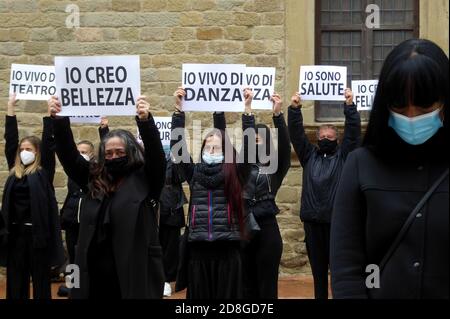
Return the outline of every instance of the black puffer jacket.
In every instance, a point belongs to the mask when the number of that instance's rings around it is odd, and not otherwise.
[[[241,239],[239,224],[236,212],[231,210],[230,206],[225,197],[224,188],[224,183],[212,189],[207,189],[198,182],[199,166],[205,164],[194,164],[189,155],[189,160],[180,162],[176,164],[182,170],[185,177],[190,186],[189,224],[190,228],[188,241],[192,242],[203,241],[237,241]],[[173,147],[176,145],[187,152],[187,147],[185,139],[173,131],[185,127],[185,113],[174,113],[172,120],[172,136],[171,147],[173,152],[181,156],[181,150]],[[243,182],[248,174],[248,166],[244,164],[238,167]]]
[[[198,169],[198,165],[194,170],[193,177],[191,184],[190,215],[190,222],[189,241],[236,241],[240,240],[239,222],[231,208],[225,196],[223,183],[218,187],[214,189],[208,189],[199,183],[196,179]]]
[[[352,106],[344,106],[345,122],[345,130],[342,142],[334,154],[330,155],[322,154],[317,147],[310,142],[307,137],[303,125],[303,120],[301,109],[296,109],[289,106],[289,117],[288,117],[290,137],[296,153],[303,168],[303,186],[301,198],[301,204],[300,217],[303,222],[309,222],[330,223],[335,195],[341,172],[348,154],[356,148],[360,142],[361,130],[361,125],[360,116],[354,103]]]

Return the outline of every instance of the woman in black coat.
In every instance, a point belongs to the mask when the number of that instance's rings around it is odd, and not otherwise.
[[[386,299],[449,298],[449,226],[448,133],[448,108],[449,64],[448,58],[438,46],[430,41],[413,39],[402,43],[389,54],[381,71],[378,87],[363,147],[350,154],[344,167],[337,193],[333,212],[331,235],[331,273],[333,294],[335,298],[381,298]],[[413,210],[435,182],[437,187],[420,210]]]
[[[30,273],[33,281],[33,298],[38,299],[51,299],[51,287],[50,283],[52,266],[61,266],[64,262],[64,255],[58,215],[58,208],[52,184],[55,170],[55,160],[53,134],[50,117],[44,117],[43,126],[42,141],[34,136],[25,137],[19,142],[18,126],[15,114],[16,99],[13,95],[8,102],[8,109],[5,121],[5,153],[10,173],[5,185],[3,194],[0,227],[0,253],[1,265],[7,267],[7,287],[6,298],[11,299],[29,299]]]
[[[89,163],[79,153],[74,143],[68,117],[55,117],[54,124],[57,154],[66,173],[72,180],[85,190],[86,198],[81,204],[79,241],[77,245],[75,262],[80,268],[80,285],[71,290],[72,298],[92,298],[127,299],[162,298],[164,278],[161,247],[159,243],[157,226],[157,202],[164,182],[165,164],[164,155],[158,131],[149,110],[149,106],[143,96],[137,100],[137,113],[136,122],[145,147],[144,152],[130,132],[122,130],[111,131],[103,138],[99,148],[98,163]],[[49,102],[55,116],[62,108],[57,98],[53,97]]]
[[[185,115],[181,108],[182,100],[186,92],[181,88],[175,92],[176,100],[176,110],[172,119],[172,134],[171,149],[177,165],[180,167],[190,187],[189,216],[189,227],[187,239],[187,299],[234,299],[243,297],[242,276],[241,241],[244,237],[244,213],[242,191],[245,184],[248,167],[245,163],[238,164],[236,152],[225,132],[217,129],[210,132],[202,142],[201,152],[202,156],[200,163],[193,163],[187,148],[187,143],[185,135]],[[251,103],[251,95],[246,91],[246,102]]]
[[[159,234],[160,242],[163,252],[163,260],[165,276],[164,296],[171,296],[171,287],[169,283],[175,281],[177,273],[179,254],[180,231],[185,225],[185,218],[183,205],[187,204],[187,199],[182,188],[182,184],[185,180],[179,166],[173,164],[170,154],[170,144],[163,147],[165,152],[166,160],[166,165],[165,182],[159,201]],[[99,129],[100,140],[109,133],[108,119],[106,117],[102,117]]]
[[[277,149],[275,149],[270,128],[263,124],[255,124],[255,117],[251,109],[251,104],[247,105],[243,119],[242,126],[243,133],[249,136],[254,148],[249,146],[250,157],[247,161],[251,164],[247,182],[244,188],[243,196],[246,213],[253,216],[260,230],[253,231],[249,240],[244,246],[242,257],[244,273],[244,297],[248,299],[278,299],[278,283],[279,267],[282,254],[283,244],[276,216],[280,212],[275,199],[282,182],[290,167],[291,144],[288,131],[282,110],[282,100],[278,94],[274,94],[272,98],[273,104],[273,119],[274,125],[277,130]],[[224,113],[215,113],[215,128],[225,130],[226,126]],[[250,221],[246,226],[251,227]]]

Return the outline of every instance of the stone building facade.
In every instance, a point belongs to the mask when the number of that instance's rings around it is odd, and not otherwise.
[[[77,1],[55,0],[0,0],[0,136],[4,135],[4,114],[6,110],[11,63],[52,64],[54,56],[67,55],[114,55],[133,54],[140,55],[142,94],[149,97],[153,114],[157,116],[170,116],[173,109],[174,100],[172,94],[181,83],[181,63],[242,63],[252,66],[277,67],[276,90],[283,95],[286,109],[291,96],[298,86],[298,73],[300,65],[314,64],[317,58],[315,53],[316,4],[321,1],[307,0],[81,0]],[[281,212],[278,217],[284,243],[281,274],[306,273],[310,272],[303,239],[304,235],[299,216],[302,170],[293,152],[292,166],[281,188],[277,199]],[[448,0],[421,0],[419,4],[419,36],[434,40],[448,51]],[[46,102],[22,101],[19,106],[17,114],[21,136],[40,134],[42,129],[42,117],[46,110]],[[74,125],[75,140],[87,139],[98,144],[97,126]],[[304,112],[308,135],[314,140],[316,125],[313,103],[305,103]],[[59,165],[54,184],[58,200],[61,204],[66,194],[66,176]],[[66,11],[69,5],[76,5],[80,14],[80,28],[67,28],[66,21],[71,13]],[[8,174],[4,152],[4,139],[0,143],[0,194]],[[115,128],[121,127],[136,132],[132,118],[110,118],[110,127]],[[202,120],[202,126],[207,127],[211,125],[211,114],[195,113],[188,116],[187,124],[191,125],[193,120]],[[229,126],[240,126],[240,114],[226,114]],[[258,121],[271,123],[271,112],[257,112]]]

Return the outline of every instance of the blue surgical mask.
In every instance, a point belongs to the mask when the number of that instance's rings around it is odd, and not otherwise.
[[[421,145],[434,136],[441,127],[443,127],[443,122],[440,117],[440,109],[435,110],[435,111],[422,115],[410,118],[406,116],[390,111],[389,126],[393,128],[398,135],[407,143],[413,145]]]
[[[205,152],[204,152],[202,156],[203,161],[208,164],[211,165],[218,164],[222,163],[224,159],[224,155],[222,153],[218,154],[212,154]]]
[[[170,145],[164,145],[163,148],[165,155],[166,159],[169,159],[171,155],[171,150]]]

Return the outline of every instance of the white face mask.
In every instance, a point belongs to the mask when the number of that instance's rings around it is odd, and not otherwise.
[[[205,152],[204,152],[202,156],[204,162],[210,165],[214,165],[222,163],[224,159],[224,155],[222,153],[218,154],[212,154]]]
[[[20,157],[22,164],[26,166],[34,162],[35,160],[35,154],[32,152],[24,150],[20,152]]]
[[[90,157],[86,154],[81,154],[80,152],[80,154],[85,160],[89,162],[90,161]]]

